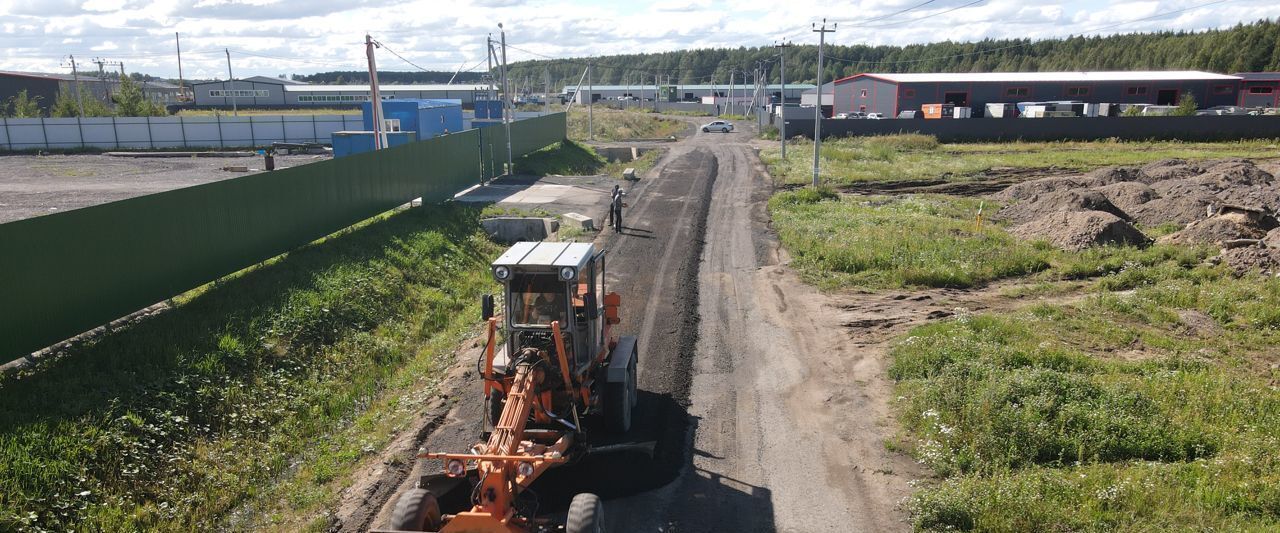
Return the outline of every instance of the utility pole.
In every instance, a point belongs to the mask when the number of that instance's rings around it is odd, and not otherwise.
[[[514,104],[512,97],[508,80],[505,37],[505,31],[502,23],[499,23],[501,46],[501,67],[503,98],[503,103],[510,111],[510,113],[504,112],[504,118],[506,138],[507,164],[507,175],[514,175],[511,133],[511,124],[512,118],[510,115],[514,113]]]
[[[780,118],[780,126],[781,156],[784,161],[786,158],[786,146],[787,142],[786,131],[786,95],[785,58],[786,48],[793,45],[788,42],[778,42],[774,47],[780,49],[779,57],[780,59],[780,81],[781,85],[780,100],[781,117]]]
[[[732,68],[728,70],[728,114],[733,114],[733,74],[737,73]]]
[[[375,55],[375,48],[381,45],[372,40],[371,36],[366,33],[366,52],[370,77],[370,102],[374,136],[375,140],[375,151],[387,148],[389,144],[385,130],[384,115],[378,82]]]
[[[238,112],[237,99],[235,95],[234,80],[229,52],[229,49],[223,49],[226,55],[228,72],[227,94],[229,94],[233,105],[233,116],[238,116]],[[366,34],[366,43],[370,43],[370,38]],[[372,61],[372,52],[369,51],[370,61]],[[379,148],[376,144],[377,142],[375,139],[375,149]],[[378,131],[376,123],[374,132]]]
[[[594,141],[593,117],[593,106],[594,102],[593,87],[593,61],[588,61],[587,71],[588,85],[588,94],[587,98],[589,103],[588,110],[588,138],[590,141]]]
[[[179,102],[183,101],[186,97],[186,89],[182,69],[180,44],[179,33],[175,31],[175,43],[177,54],[177,59],[179,75]]]
[[[823,88],[822,90],[823,57],[825,42],[825,34],[834,32],[839,23],[833,23],[830,30],[827,26],[826,19],[824,18],[820,29],[816,23],[811,25],[812,31],[820,34],[820,41],[818,50],[817,81],[816,93],[817,99],[814,111],[814,117],[815,127],[812,183],[815,188],[819,186],[821,132],[822,104]]]
[[[544,115],[550,113],[550,99],[551,81],[548,67],[544,69],[544,93],[543,97],[544,101]]]
[[[655,73],[654,77],[655,79],[654,107],[655,114],[658,110],[658,104],[660,88],[659,85],[659,74]]]
[[[83,101],[81,95],[77,64],[74,55],[69,55],[70,68],[72,69],[73,73],[74,93],[77,103],[78,112],[80,117],[84,117]]]

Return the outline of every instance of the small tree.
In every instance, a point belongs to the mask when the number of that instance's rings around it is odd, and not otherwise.
[[[122,77],[118,89],[112,98],[116,105],[116,116],[135,117],[149,115],[150,106],[138,83],[127,77]]]
[[[1190,91],[1182,94],[1177,105],[1177,109],[1169,114],[1173,116],[1195,116],[1198,109],[1198,105],[1194,96]]]
[[[1127,117],[1138,117],[1143,116],[1143,109],[1138,106],[1131,106],[1122,111],[1122,116]]]
[[[111,110],[100,100],[94,97],[92,92],[87,87],[81,89],[83,93],[79,102],[77,102],[76,90],[64,86],[59,92],[54,104],[50,110],[50,114],[54,117],[67,118],[81,116],[81,107],[83,107],[85,117],[102,117],[111,115]]]
[[[42,112],[39,105],[40,96],[32,97],[29,96],[26,89],[19,91],[17,95],[11,98],[9,104],[12,108],[11,116],[15,118],[35,118],[41,116]]]

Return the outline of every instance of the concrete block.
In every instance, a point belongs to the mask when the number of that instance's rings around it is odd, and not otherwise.
[[[626,180],[637,180],[636,172],[635,168],[629,167],[623,170],[622,176]]]
[[[584,230],[595,230],[594,219],[591,217],[577,213],[571,213],[565,213],[562,217],[566,225],[570,227],[575,227]]]
[[[488,235],[495,241],[505,243],[511,243],[523,241],[542,241],[558,230],[559,223],[554,219],[537,217],[496,217],[487,219],[481,221],[482,226]]]

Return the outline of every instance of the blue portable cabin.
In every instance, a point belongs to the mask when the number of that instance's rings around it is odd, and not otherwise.
[[[375,151],[374,131],[338,131],[331,134],[334,159],[360,153]],[[415,131],[402,131],[398,132],[386,132],[388,148],[393,148],[398,146],[415,142],[416,138]]]
[[[383,100],[382,106],[385,119],[399,120],[401,132],[416,132],[416,139],[423,140],[445,134],[463,131],[463,114],[460,100],[400,99]],[[372,102],[364,102],[362,105],[364,129],[373,130]]]

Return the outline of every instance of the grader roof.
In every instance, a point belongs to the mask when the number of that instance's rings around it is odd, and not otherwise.
[[[585,243],[527,242],[518,242],[492,263],[492,266],[525,267],[534,266],[583,268],[593,255],[594,249],[593,244]]]

